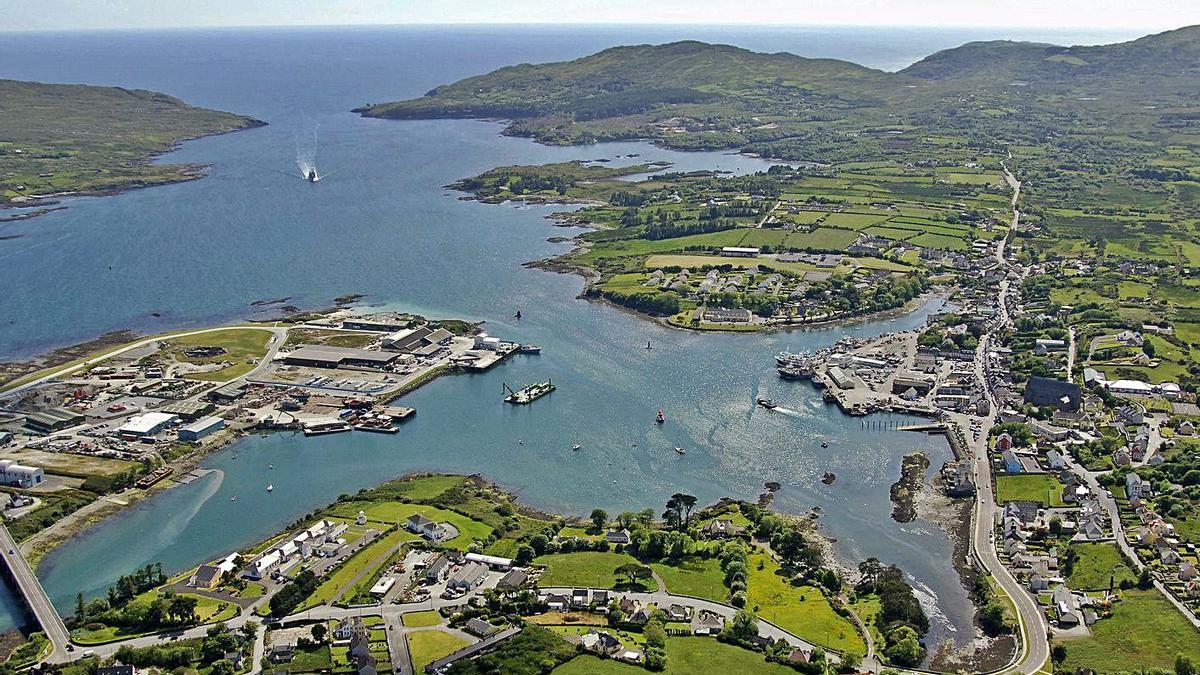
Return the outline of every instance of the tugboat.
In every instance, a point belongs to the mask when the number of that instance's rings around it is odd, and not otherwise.
[[[756,401],[757,405],[769,410],[777,408],[778,406],[772,399],[759,397]]]
[[[656,422],[659,424],[663,424],[665,421],[665,415],[664,411],[660,409],[656,416]]]

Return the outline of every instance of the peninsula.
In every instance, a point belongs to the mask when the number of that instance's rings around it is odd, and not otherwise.
[[[154,158],[175,148],[181,141],[265,125],[260,121],[248,117],[194,107],[166,94],[134,89],[0,80],[0,208],[36,207],[65,196],[105,194],[133,188],[191,180],[203,175],[203,165],[151,163]]]

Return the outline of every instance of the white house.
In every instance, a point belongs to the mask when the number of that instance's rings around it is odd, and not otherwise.
[[[13,460],[0,460],[0,482],[6,485],[18,486],[24,488],[30,488],[40,484],[44,481],[44,472],[41,468],[18,464]]]

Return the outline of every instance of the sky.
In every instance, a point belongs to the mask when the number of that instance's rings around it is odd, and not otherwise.
[[[1136,29],[1150,32],[1200,23],[1200,0],[199,0],[4,0],[0,31],[256,26],[502,23],[596,23],[942,26]]]

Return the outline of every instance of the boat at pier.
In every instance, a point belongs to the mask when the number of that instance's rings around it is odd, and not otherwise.
[[[515,391],[510,388],[506,383],[502,386],[510,393],[504,398],[505,402],[516,405],[521,405],[528,404],[550,393],[556,389],[555,385],[549,379],[544,382],[534,383]]]
[[[811,368],[807,366],[801,366],[790,365],[786,366],[780,366],[776,369],[781,379],[790,380],[799,380],[808,379],[812,377],[813,372]]]
[[[340,419],[333,419],[331,420],[320,420],[305,422],[303,426],[303,434],[306,436],[315,436],[346,432],[351,431],[351,425]]]
[[[521,344],[518,348],[518,352],[522,354],[540,354],[541,350],[540,346],[532,344]]]

